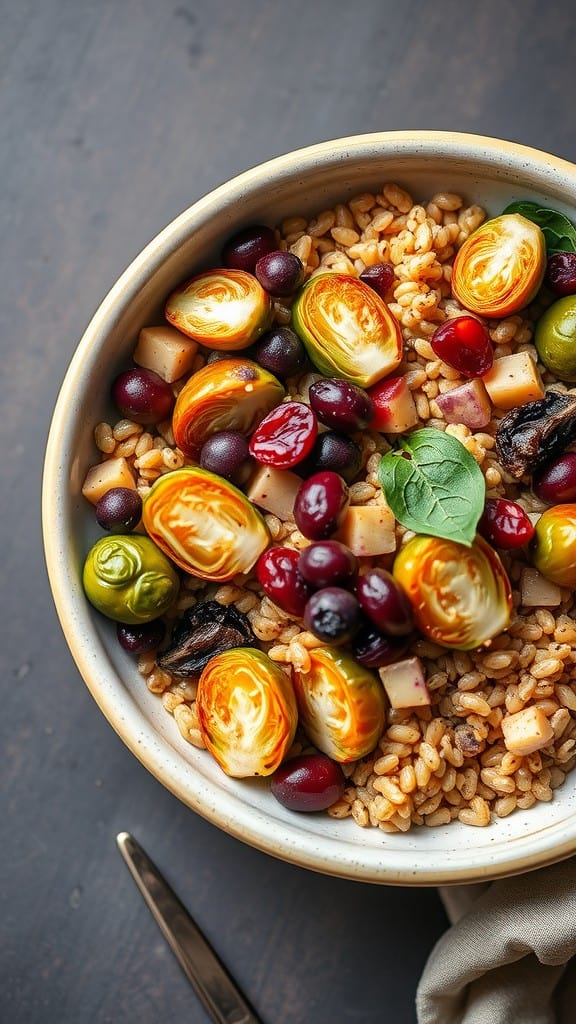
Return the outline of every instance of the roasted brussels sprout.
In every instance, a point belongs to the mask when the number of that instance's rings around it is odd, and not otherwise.
[[[223,431],[239,431],[244,434],[250,434],[256,425],[284,398],[285,388],[274,376],[251,360],[240,358],[227,358],[208,364],[191,376],[179,394],[174,408],[172,424],[176,443],[187,456],[195,458],[205,442],[210,436]]]
[[[302,728],[315,746],[334,760],[343,763],[353,761],[366,755],[374,749],[385,725],[385,700],[383,688],[373,673],[364,668],[349,655],[332,648],[317,648],[309,651],[310,665],[308,671],[293,669],[293,677]]]
[[[310,360],[326,376],[343,378],[365,388],[391,373],[401,363],[403,342],[399,325],[385,303],[373,289],[358,279],[341,273],[328,273],[315,276],[305,285],[296,299],[292,309],[294,329],[306,347]]]
[[[143,524],[150,537],[176,564],[189,573],[207,580],[226,581],[238,573],[247,572],[270,542],[268,530],[261,515],[240,490],[217,475],[196,467],[186,467],[159,477],[144,500],[143,513]]]
[[[483,223],[461,246],[454,261],[451,281],[453,293],[465,309],[489,318],[508,316],[527,306],[541,286],[546,266],[546,247],[544,235],[538,226],[519,214],[504,214]]]
[[[178,592],[179,580],[173,565],[149,538],[132,534],[106,536],[97,541],[88,553],[83,570],[83,583],[86,595],[95,608],[108,617],[116,621],[131,625],[150,621],[162,615],[170,607]]]
[[[246,349],[270,326],[273,316],[273,308],[271,298],[253,275],[243,270],[229,268],[209,270],[182,283],[168,298],[165,309],[165,315],[168,322],[189,337],[211,348],[225,351]]]
[[[536,525],[532,560],[535,567],[548,579],[560,586],[576,588],[576,503],[552,506],[543,513]]]
[[[271,775],[284,759],[293,741],[297,724],[297,706],[291,682],[285,672],[263,652],[255,648],[239,648],[226,651],[211,659],[203,670],[198,684],[197,705],[201,732],[207,748],[227,775],[239,778]]]
[[[508,626],[512,605],[510,583],[499,557],[481,536],[477,536],[471,547],[449,540],[417,535],[406,543],[397,556],[393,568],[393,574],[412,602],[417,627],[430,639],[443,646],[460,650],[470,650],[484,645]]]

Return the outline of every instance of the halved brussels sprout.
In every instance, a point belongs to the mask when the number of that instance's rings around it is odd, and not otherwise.
[[[88,553],[83,570],[83,583],[86,595],[96,609],[113,620],[132,625],[151,621],[165,613],[176,597],[179,586],[179,579],[173,565],[149,538],[133,534],[106,536],[97,541]]]
[[[303,288],[292,306],[293,326],[306,348],[310,359],[316,367],[328,377],[335,376],[346,379],[362,387],[368,387],[386,376],[398,367],[402,358],[403,344],[400,326],[386,304],[375,291],[359,279],[340,273],[326,273],[313,277]]]
[[[151,539],[181,568],[194,575],[207,580],[226,581],[238,573],[246,573],[269,544],[270,538],[265,522],[260,514],[240,490],[219,476],[196,467],[186,467],[161,476],[154,484],[144,500],[142,522]]]
[[[417,535],[405,544],[397,556],[393,568],[393,576],[403,588],[412,603],[417,627],[429,638],[442,646],[459,650],[470,650],[486,644],[508,626],[512,607],[510,583],[500,558],[481,536],[477,536],[471,547],[446,539]]]
[[[465,241],[457,253],[452,270],[451,284],[453,293],[464,308],[488,318],[508,316],[525,307],[533,299],[541,285],[546,267],[546,247],[544,235],[538,226],[519,214],[503,214],[484,223]]]
[[[371,752],[376,745],[385,725],[385,699],[382,685],[373,673],[364,668],[349,655],[331,648],[317,648],[310,651],[310,667],[307,673],[293,668],[293,679],[302,727],[313,744],[334,760],[343,763],[353,761]]]
[[[282,384],[270,373],[251,360],[239,358],[230,358],[216,361],[207,365],[191,376],[177,398],[173,414],[172,425],[176,443],[187,456],[195,457],[208,437],[221,431],[238,430],[247,435],[251,433],[255,426],[284,398],[285,390]]]
[[[534,565],[546,578],[560,586],[576,588],[576,503],[567,503],[553,506],[545,511],[536,524],[532,560]]]
[[[292,686],[286,673],[263,652],[255,648],[234,648],[212,658],[203,670],[198,684],[197,705],[201,732],[207,748],[226,774],[233,777],[266,776],[273,773],[285,757],[293,741],[297,725],[297,706]]]
[[[200,343],[214,349],[229,351],[247,348],[271,325],[273,317],[273,307],[271,298],[252,274],[236,269],[211,269],[184,282],[167,299],[165,310],[166,319],[181,332]]]

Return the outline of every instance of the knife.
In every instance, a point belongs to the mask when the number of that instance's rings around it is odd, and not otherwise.
[[[262,1024],[203,934],[150,858],[130,833],[121,831],[116,838],[117,845],[150,911],[188,979],[215,1024]]]

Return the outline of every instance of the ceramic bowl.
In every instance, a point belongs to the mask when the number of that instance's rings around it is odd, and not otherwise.
[[[493,878],[534,868],[570,855],[576,848],[576,787],[570,778],[550,802],[513,814],[481,829],[455,823],[437,828],[415,828],[406,834],[386,834],[378,829],[361,829],[350,820],[334,820],[323,814],[301,815],[285,810],[270,794],[265,782],[244,782],[226,777],[208,754],[184,742],[158,698],[146,690],[131,658],[118,647],[114,626],[95,613],[85,599],[80,582],[83,557],[99,533],[92,510],[80,495],[86,468],[97,459],[92,436],[94,423],[113,415],[107,400],[110,379],[127,363],[141,326],[159,321],[164,300],[173,287],[196,269],[216,264],[222,241],[240,227],[255,222],[275,224],[290,214],[313,214],[364,191],[377,190],[385,181],[396,181],[422,200],[441,190],[460,193],[495,214],[516,198],[536,199],[573,216],[576,209],[576,167],[545,153],[495,139],[441,132],[391,132],[341,139],[293,152],[245,172],[201,199],[165,228],[128,267],[99,307],[78,346],[67,373],[56,405],[46,453],[43,503],[45,547],[50,580],[61,624],[78,669],[105,716],[134,754],[151,773],[190,808],[240,840],[287,861],[322,872],[368,882],[409,885],[445,884]]]

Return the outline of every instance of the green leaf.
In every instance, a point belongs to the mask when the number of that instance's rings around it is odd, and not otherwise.
[[[565,215],[553,209],[541,206],[537,203],[529,201],[518,201],[508,205],[502,213],[507,214],[517,213],[527,218],[540,227],[545,237],[548,256],[561,251],[576,252],[576,228]]]
[[[380,465],[380,481],[387,501],[397,520],[406,528],[418,533],[453,540],[470,547],[476,534],[476,526],[484,508],[485,496],[485,484],[483,475],[477,463],[459,440],[439,430],[424,428],[408,435],[401,443],[401,450],[394,450],[383,456]]]

